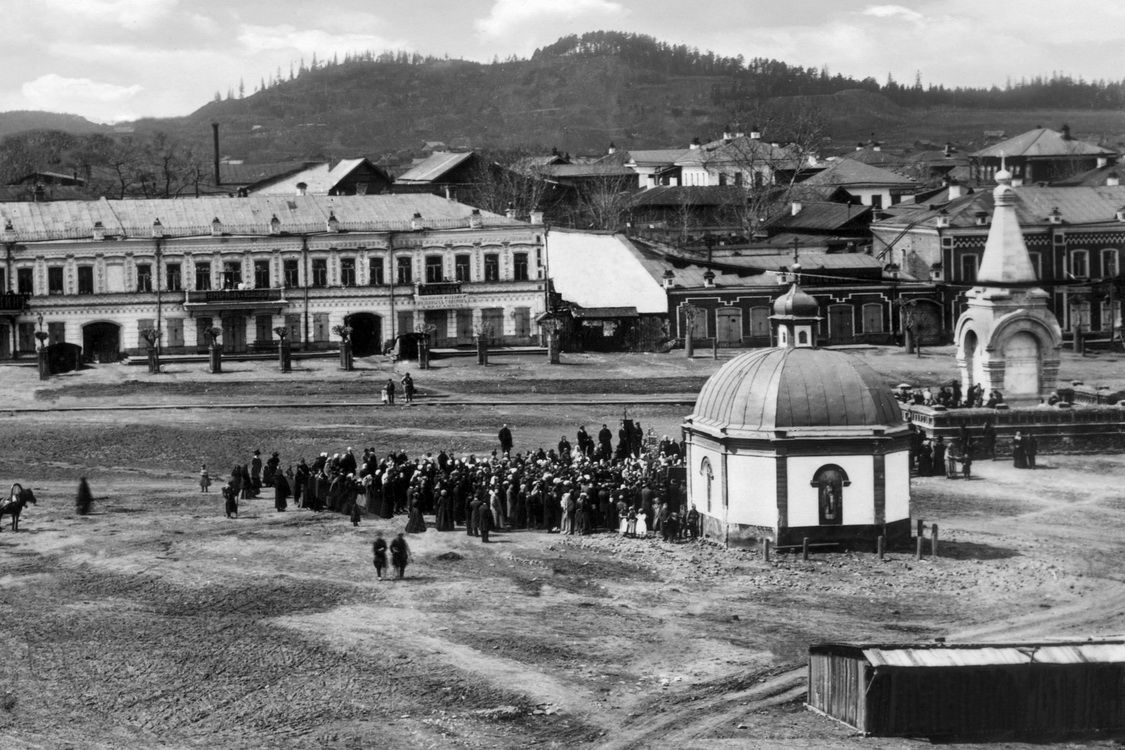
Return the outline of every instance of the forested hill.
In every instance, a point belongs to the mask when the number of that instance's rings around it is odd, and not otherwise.
[[[1125,133],[1125,82],[1086,82],[1059,75],[986,89],[950,89],[918,80],[908,83],[849,78],[823,68],[806,68],[764,58],[728,57],[635,34],[602,31],[564,37],[524,59],[512,58],[485,63],[429,57],[413,53],[362,53],[328,61],[312,59],[256,81],[234,80],[228,90],[187,117],[135,122],[137,139],[161,132],[201,156],[210,152],[211,122],[220,122],[223,156],[254,161],[366,155],[385,164],[404,164],[428,142],[455,148],[521,148],[591,154],[602,151],[612,142],[622,149],[684,146],[694,137],[712,139],[733,123],[746,130],[759,125],[767,138],[785,139],[785,120],[798,110],[815,111],[835,144],[842,145],[870,137],[899,143],[956,141],[963,149],[978,146],[985,130],[1016,132],[1039,125],[1057,127],[1068,121],[1077,136],[1112,142]]]

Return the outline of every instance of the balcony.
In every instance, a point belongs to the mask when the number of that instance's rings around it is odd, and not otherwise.
[[[11,292],[0,293],[0,314],[9,315],[19,314],[28,308],[28,300],[30,295]]]
[[[185,309],[192,312],[253,311],[279,311],[289,305],[283,294],[283,289],[259,289],[190,291],[186,292]]]

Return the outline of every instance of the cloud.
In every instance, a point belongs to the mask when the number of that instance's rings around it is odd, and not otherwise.
[[[22,97],[32,108],[51,111],[87,113],[99,119],[114,119],[122,109],[122,105],[131,101],[145,89],[140,85],[123,86],[84,78],[69,78],[51,73],[24,83],[21,87]]]
[[[926,19],[923,14],[899,5],[879,5],[875,6],[869,6],[862,11],[862,15],[872,16],[878,18],[888,18],[905,20],[918,23]]]
[[[629,13],[622,3],[611,0],[568,0],[564,3],[557,0],[495,0],[488,16],[475,20],[474,25],[483,36],[494,39],[506,36],[517,30],[530,26],[562,21],[571,21],[587,15],[596,15],[600,18],[618,18]]]
[[[121,26],[133,29],[150,28],[169,17],[177,8],[180,0],[82,0],[78,2],[71,0],[41,0],[41,4],[61,18],[69,19],[71,23],[77,22],[102,24],[112,26]]]
[[[239,29],[237,40],[243,51],[250,55],[266,52],[288,51],[293,54],[309,54],[314,53],[398,49],[408,48],[407,42],[399,40],[393,40],[378,34],[349,32],[338,33],[324,29],[300,28],[287,24],[264,26],[247,24]]]

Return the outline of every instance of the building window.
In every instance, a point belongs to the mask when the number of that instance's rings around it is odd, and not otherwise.
[[[241,263],[237,262],[227,262],[223,264],[222,283],[224,289],[236,289],[242,284],[241,267]]]
[[[436,283],[443,281],[443,258],[439,255],[430,255],[425,257],[425,277],[426,283]]]
[[[356,285],[356,271],[354,258],[340,258],[340,282],[343,287],[352,287]]]
[[[30,295],[34,293],[33,274],[33,269],[29,268],[19,268],[17,271],[17,291],[22,294]]]
[[[48,332],[48,337],[47,341],[48,345],[53,345],[65,342],[65,322],[51,322],[47,324]]]
[[[385,284],[385,265],[383,257],[371,258],[369,261],[369,275],[368,284],[374,286],[380,286]]]
[[[312,276],[310,286],[315,287],[323,287],[327,286],[327,258],[315,258],[312,260],[311,271]]]
[[[499,281],[499,254],[486,254],[484,257],[484,281]]]
[[[975,282],[977,277],[978,259],[976,255],[964,255],[961,259],[961,277],[960,281],[967,283]]]
[[[77,289],[77,294],[93,294],[93,266],[79,266],[77,270],[77,280],[78,284]]]
[[[514,279],[517,281],[526,281],[529,279],[528,266],[528,254],[523,252],[513,253],[513,265]]]
[[[5,274],[5,269],[0,268],[0,292],[6,292],[10,291],[7,285],[7,278]]]
[[[153,292],[152,266],[149,264],[137,264],[137,292]]]
[[[712,487],[714,475],[709,457],[704,457],[701,462],[700,469],[700,475],[705,485],[705,490],[706,508],[709,513],[712,509]]]
[[[287,288],[296,288],[300,286],[299,260],[284,260],[283,265],[284,284]]]
[[[871,207],[875,209],[881,209],[883,206],[883,196],[880,194],[873,194],[871,197]]]
[[[467,254],[459,254],[455,256],[455,281],[468,283],[471,279],[471,256]]]
[[[171,263],[166,265],[166,288],[170,291],[182,291],[182,273],[181,264],[177,263]]]
[[[64,269],[61,267],[48,267],[48,294],[64,294]]]
[[[196,263],[195,268],[195,289],[201,291],[211,290],[211,263]]]
[[[1115,277],[1119,274],[1118,267],[1118,251],[1115,249],[1103,249],[1101,253],[1102,259],[1102,278],[1109,278]]]
[[[1089,277],[1088,254],[1087,250],[1074,250],[1071,254],[1070,272],[1072,277],[1082,279]]]
[[[396,260],[396,283],[401,284],[409,284],[413,283],[412,276],[412,257],[398,257]]]
[[[810,484],[817,489],[819,525],[841,525],[843,521],[843,489],[850,484],[846,473],[840,466],[833,464],[827,464],[817,470]]]
[[[267,260],[254,260],[254,284],[255,288],[269,288],[271,285],[270,262]]]

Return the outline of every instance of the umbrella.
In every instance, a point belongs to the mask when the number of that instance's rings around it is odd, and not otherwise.
[[[895,387],[898,389],[908,389],[913,388],[913,385],[908,383],[901,383]]]

